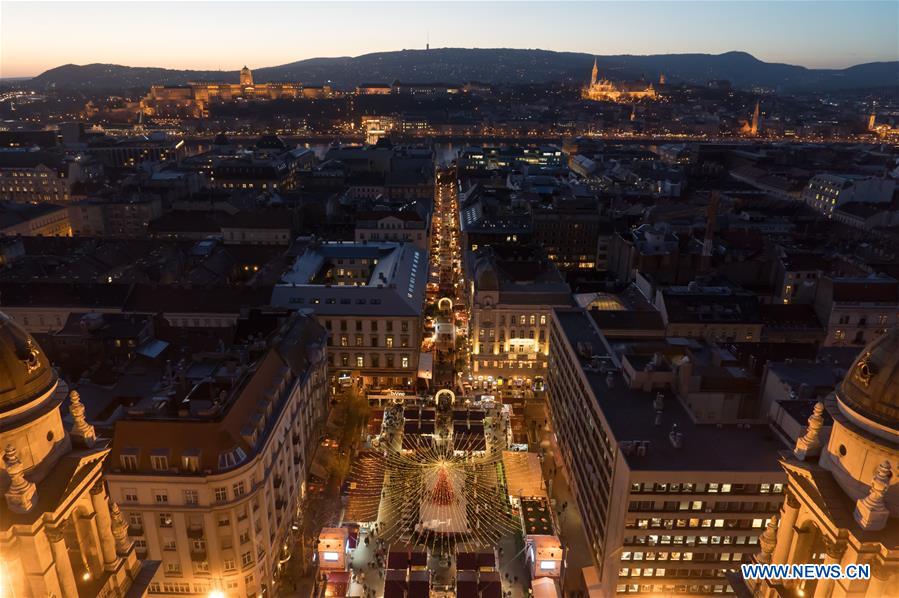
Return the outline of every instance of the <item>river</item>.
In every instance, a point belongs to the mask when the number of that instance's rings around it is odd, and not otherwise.
[[[435,160],[438,166],[443,166],[447,165],[456,158],[459,150],[468,146],[464,144],[448,142],[438,142],[432,144],[435,152]],[[323,159],[330,145],[326,143],[300,143],[299,145],[306,147],[313,150],[319,159]]]

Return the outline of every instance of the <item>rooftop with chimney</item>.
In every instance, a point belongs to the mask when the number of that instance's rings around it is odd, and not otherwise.
[[[586,312],[578,310],[557,309],[554,314],[559,320],[567,342],[577,351],[581,369],[589,384],[590,389],[631,469],[671,471],[684,470],[721,471],[779,471],[778,455],[785,447],[765,424],[698,424],[688,406],[684,404],[667,388],[647,392],[632,386],[623,374],[621,360]],[[662,413],[660,423],[655,425],[660,404]]]

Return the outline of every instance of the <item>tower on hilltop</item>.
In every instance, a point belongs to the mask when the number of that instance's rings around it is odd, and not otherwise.
[[[240,85],[243,87],[248,87],[253,86],[253,79],[251,70],[245,65],[240,72]]]
[[[754,136],[758,135],[759,130],[760,116],[760,100],[756,103],[751,122],[750,131],[750,135]]]

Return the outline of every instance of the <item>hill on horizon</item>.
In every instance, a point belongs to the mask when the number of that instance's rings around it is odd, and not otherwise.
[[[499,85],[545,83],[583,83],[588,80],[594,59],[592,54],[531,49],[482,49],[443,48],[424,50],[406,50],[374,53],[353,57],[312,58],[275,66],[252,69],[256,81],[296,81],[311,85],[330,84],[337,88],[348,89],[365,82],[389,83],[393,81],[462,83],[474,80]],[[766,88],[781,91],[828,91],[899,86],[899,61],[866,63],[842,69],[812,69],[794,65],[764,62],[745,52],[732,51],[721,54],[673,54],[596,56],[602,76],[615,80],[643,78],[655,82],[663,72],[670,83],[704,84],[713,79],[729,80],[736,88]],[[198,71],[102,64],[74,65],[69,64],[51,69],[31,79],[27,86],[37,89],[56,88],[117,90],[147,88],[152,84],[183,85],[190,81],[238,81],[239,64],[233,71]]]

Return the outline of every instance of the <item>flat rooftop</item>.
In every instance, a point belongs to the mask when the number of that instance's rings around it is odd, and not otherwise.
[[[363,317],[370,315],[418,316],[422,312],[428,271],[428,259],[425,253],[409,243],[368,243],[334,242],[309,247],[283,276],[281,283],[275,286],[271,301],[272,305],[296,309],[310,309],[319,315],[357,315]],[[371,270],[364,285],[320,283],[320,274],[329,268],[347,262],[348,269],[357,260]]]
[[[538,497],[529,498],[521,497],[521,517],[523,530],[525,535],[555,535],[553,519],[549,505],[546,498]]]
[[[637,456],[636,452],[625,456],[632,470],[695,471],[780,472],[779,451],[786,449],[767,425],[739,426],[735,425],[697,424],[677,397],[670,391],[664,393],[664,404],[661,426],[654,425],[656,414],[655,401],[656,393],[630,389],[620,371],[620,362],[586,311],[557,309],[556,314],[566,339],[577,356],[595,399],[618,444],[628,441],[650,443],[645,456]],[[594,356],[600,356],[603,372],[579,354],[578,347],[591,348]],[[681,448],[676,448],[668,437],[674,425],[683,436]]]

